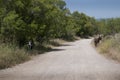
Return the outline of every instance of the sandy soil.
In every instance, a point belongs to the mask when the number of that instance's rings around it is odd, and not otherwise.
[[[92,39],[84,39],[82,40],[77,41],[73,42],[69,42],[62,45],[64,46],[57,47],[53,49],[53,51],[43,54],[40,55],[27,62],[16,66],[12,68],[10,68],[3,70],[0,71],[0,80],[120,80],[120,64],[118,63],[107,59],[98,53],[90,44]]]

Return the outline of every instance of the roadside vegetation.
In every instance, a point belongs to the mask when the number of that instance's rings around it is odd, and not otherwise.
[[[76,11],[72,13],[70,11],[66,6],[66,5],[65,1],[61,0],[0,0],[0,69],[3,68],[9,67],[11,66],[25,61],[28,60],[31,55],[39,54],[43,53],[52,49],[48,44],[51,44],[55,46],[57,46],[61,45],[56,42],[50,40],[61,39],[68,41],[72,41],[76,39],[75,38],[74,36],[83,36],[81,37],[87,36],[91,36],[95,33],[94,31],[95,27],[94,22],[95,24],[95,19],[84,14],[85,13],[80,13],[77,11]],[[28,42],[31,41],[34,43],[33,49],[31,50],[28,49]]]
[[[114,60],[116,60],[120,62],[120,34],[116,34],[116,36],[112,36],[108,38],[109,37],[104,38],[104,39],[100,45],[98,46],[98,50],[101,51],[99,52],[105,55],[105,56],[110,58]]]
[[[109,35],[113,35],[119,32],[120,32],[120,18],[112,19],[105,19],[97,20],[94,18],[86,15],[86,14],[76,11],[72,13],[70,11],[66,6],[66,4],[64,0],[0,0],[0,69],[3,68],[9,67],[16,64],[23,62],[29,59],[32,53],[32,55],[34,55],[43,53],[52,49],[50,45],[58,46],[60,45],[59,43],[54,41],[56,39],[60,39],[68,41],[74,41],[76,36],[79,37],[87,38],[96,34],[104,34],[105,36]],[[35,44],[33,44],[33,49],[31,50],[28,49],[28,42],[31,41]]]
[[[112,60],[116,60],[120,62],[120,18],[113,18],[109,19],[103,19],[99,21],[99,26],[100,24],[98,31],[99,29],[99,32],[104,34],[104,35],[103,39],[101,43],[99,43],[98,48],[98,49],[100,52],[101,53],[108,57],[109,58],[114,59]]]
[[[0,46],[0,69],[7,68],[17,64],[20,63],[24,62],[30,59],[29,55],[28,54],[24,49],[20,49],[16,47],[13,47],[13,44],[12,46],[4,44],[3,44],[1,45]]]

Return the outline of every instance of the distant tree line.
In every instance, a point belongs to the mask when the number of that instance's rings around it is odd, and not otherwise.
[[[97,30],[100,34],[109,35],[115,35],[116,33],[120,33],[120,18],[110,18],[106,19],[102,19],[96,21],[98,22],[96,23],[98,27],[97,26]]]
[[[101,33],[106,34],[113,34],[120,31],[120,20],[119,18],[115,19],[109,19],[97,20],[84,14],[85,13],[80,13],[77,11],[76,11],[72,13],[70,11],[66,6],[66,4],[64,0],[0,0],[0,41],[6,43],[11,43],[16,44],[20,46],[23,46],[30,40],[36,41],[42,44],[44,41],[48,41],[51,39],[58,38],[69,39],[75,37],[73,36],[78,36],[82,37],[91,36],[95,34]]]

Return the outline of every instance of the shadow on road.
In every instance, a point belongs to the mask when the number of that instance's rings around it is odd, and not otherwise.
[[[61,44],[57,42],[53,41],[49,41],[51,42],[48,44],[55,46],[55,47],[64,46],[70,46],[72,45],[65,44]]]
[[[47,52],[56,51],[62,51],[66,49],[52,49],[49,51]]]
[[[39,46],[36,46],[32,51],[31,49],[30,54],[34,54],[32,55],[37,54],[43,54],[47,52],[56,51],[62,51],[66,49],[61,49],[48,47],[37,45]],[[66,44],[62,44],[57,47],[64,46],[72,46],[67,44]]]

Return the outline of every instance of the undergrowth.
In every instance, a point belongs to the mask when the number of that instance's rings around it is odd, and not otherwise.
[[[100,52],[101,53],[102,53],[108,57],[109,57],[115,60],[120,61],[120,34],[118,34],[116,35],[108,38],[104,38],[104,39],[100,45],[99,44],[98,48]]]
[[[0,69],[2,69],[7,68],[12,66],[26,61],[30,59],[29,54],[23,49],[15,48],[14,46],[10,46],[6,45],[2,44],[4,45],[0,45]]]

